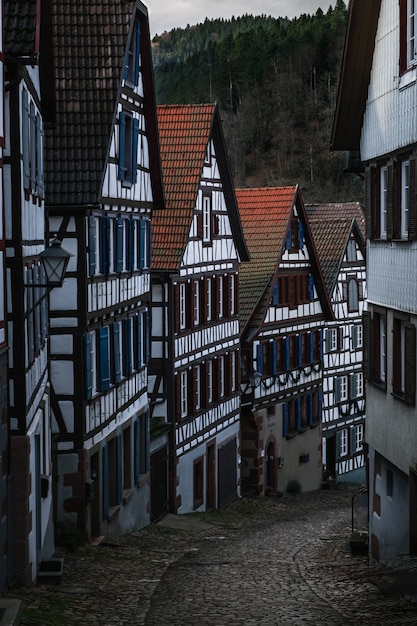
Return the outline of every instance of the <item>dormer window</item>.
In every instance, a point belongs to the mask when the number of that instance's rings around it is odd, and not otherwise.
[[[124,67],[123,76],[126,82],[134,86],[138,85],[140,68],[140,46],[141,34],[139,21],[136,21],[131,37]]]
[[[136,182],[137,178],[137,155],[138,145],[139,123],[138,119],[133,117],[131,113],[122,111],[119,115],[119,148],[118,171],[118,179],[128,186]]]

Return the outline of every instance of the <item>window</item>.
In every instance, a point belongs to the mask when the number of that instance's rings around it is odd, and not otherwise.
[[[107,391],[110,387],[110,337],[109,326],[98,329],[99,337],[99,376],[99,391]]]
[[[347,401],[348,397],[348,378],[345,374],[345,376],[335,377],[334,382],[334,386],[335,402],[338,403]]]
[[[141,33],[139,21],[136,21],[129,44],[124,67],[123,78],[132,85],[137,85],[140,71],[140,49]]]
[[[129,186],[137,181],[137,151],[138,145],[139,123],[137,118],[134,118],[130,112],[122,111],[119,114],[119,147],[118,170],[118,178],[124,185]]]
[[[234,352],[230,354],[230,390],[232,393],[236,391],[237,387],[236,374],[236,362],[237,354],[238,353]]]
[[[218,393],[219,398],[220,398],[224,397],[225,393],[225,367],[224,356],[220,356],[218,359],[218,378],[219,382]]]
[[[187,402],[188,386],[187,381],[188,375],[186,369],[185,371],[181,371],[180,376],[180,409],[182,418],[187,417],[187,413],[188,409]]]
[[[211,278],[207,278],[205,283],[206,287],[206,299],[205,304],[206,316],[206,320],[207,322],[211,321],[212,317],[212,282]]]
[[[229,281],[230,303],[230,316],[234,316],[236,313],[236,278],[235,274],[230,274],[229,277]]]
[[[355,437],[354,441],[355,451],[357,452],[362,450],[363,449],[364,429],[364,424],[359,424],[354,427],[354,437]]]
[[[359,287],[356,279],[352,278],[347,281],[347,290],[348,312],[354,312],[359,310]]]
[[[22,153],[23,185],[26,192],[43,199],[44,193],[43,166],[43,134],[42,121],[41,117],[29,95],[28,90],[22,89]]]
[[[199,289],[200,289],[199,281],[193,281],[193,320],[194,326],[198,326],[200,322],[200,293]]]
[[[355,262],[357,260],[356,249],[356,243],[354,239],[350,239],[347,246],[347,261],[351,263]]]
[[[339,431],[338,430],[339,448],[339,457],[347,456],[348,452],[348,433],[347,429],[343,429]]]
[[[401,239],[408,239],[409,214],[410,196],[410,164],[408,160],[406,160],[401,163]]]
[[[387,215],[388,181],[388,170],[386,166],[382,166],[380,169],[380,179],[379,202],[379,220],[380,222],[379,235],[381,239],[385,239],[387,236]]]
[[[362,348],[362,343],[363,339],[362,326],[361,324],[356,324],[351,326],[351,342],[352,350],[357,350],[361,348]]]
[[[194,399],[194,406],[196,411],[200,410],[201,406],[201,384],[200,365],[193,366]]]
[[[186,327],[186,283],[180,283],[179,288],[179,319],[180,329],[185,329]]]
[[[358,372],[350,375],[350,398],[355,399],[363,397],[363,376],[362,372]]]
[[[207,403],[208,405],[212,403],[213,401],[213,364],[212,360],[210,360],[206,362],[206,373],[207,395]]]
[[[394,318],[393,323],[393,359],[392,363],[393,369],[393,394],[402,399],[408,404],[415,405],[415,376],[416,372],[415,361],[416,343],[415,326],[404,319],[398,318]]]
[[[326,352],[332,352],[337,350],[338,348],[338,329],[336,328],[332,328],[330,329],[326,329],[325,336],[325,344]]]
[[[217,293],[218,301],[218,317],[220,320],[223,316],[224,306],[224,283],[223,278],[222,276],[218,276],[218,295]]]
[[[211,238],[211,196],[205,195],[203,197],[203,242],[206,243],[210,242]]]

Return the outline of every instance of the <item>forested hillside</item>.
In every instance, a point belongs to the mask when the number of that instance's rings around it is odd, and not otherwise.
[[[325,15],[320,9],[313,15],[304,15],[296,19],[245,16],[228,20],[206,20],[203,24],[170,31],[154,38],[153,48],[157,101],[161,103],[194,103],[218,101],[221,110],[225,137],[236,186],[253,186],[299,184],[306,202],[322,202],[362,200],[362,183],[359,178],[343,173],[344,155],[331,153],[329,148],[348,10],[343,0],[338,0]]]

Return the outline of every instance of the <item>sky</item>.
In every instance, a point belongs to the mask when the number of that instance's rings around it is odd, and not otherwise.
[[[260,0],[255,1],[251,0],[142,0],[148,9],[150,30],[151,37],[176,28],[183,28],[204,22],[206,18],[210,19],[238,17],[246,14],[293,18],[303,14],[314,14],[319,7],[326,13],[330,5],[334,6],[336,0]]]

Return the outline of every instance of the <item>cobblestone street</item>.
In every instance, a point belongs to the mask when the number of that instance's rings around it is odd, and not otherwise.
[[[65,555],[64,574],[60,586],[39,585],[31,589],[15,591],[9,596],[22,599],[25,605],[22,624],[69,626],[77,624],[107,626],[260,625],[264,626],[283,625],[325,624],[331,626],[366,625],[401,625],[417,624],[417,560],[403,558],[389,568],[376,564],[369,565],[367,556],[351,556],[350,549],[352,488],[341,488],[312,494],[286,494],[280,498],[242,498],[225,511],[185,516],[168,516],[157,524],[96,547],[85,546]],[[357,501],[354,517],[355,528],[364,528],[366,511]]]

